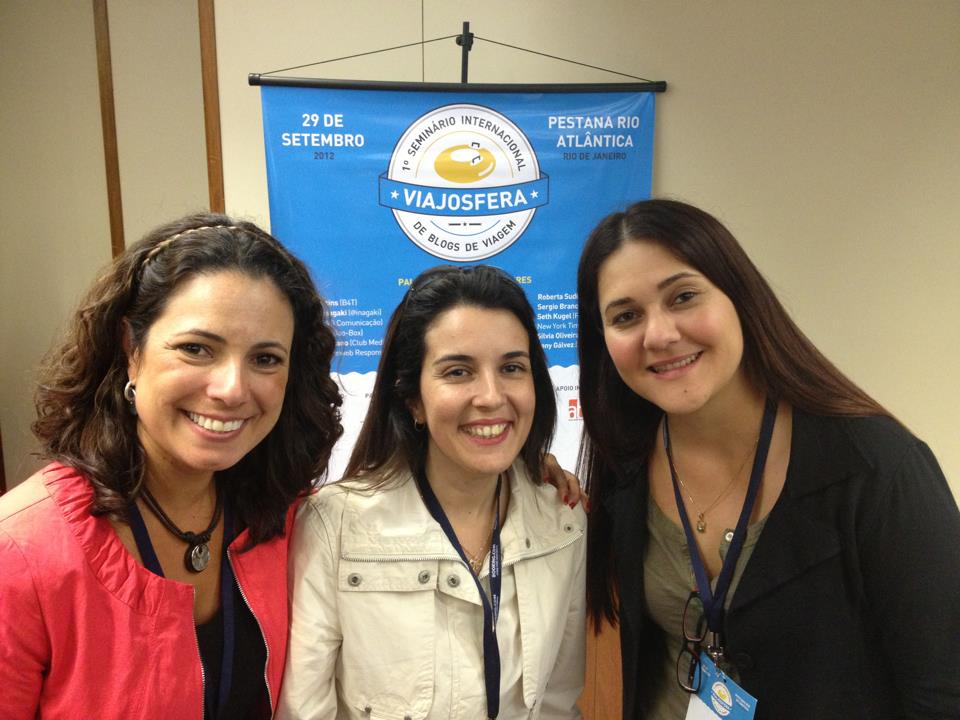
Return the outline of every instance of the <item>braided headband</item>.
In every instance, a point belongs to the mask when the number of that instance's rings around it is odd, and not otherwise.
[[[215,225],[213,226],[201,226],[185,230],[166,239],[157,244],[146,256],[143,261],[142,266],[144,267],[149,264],[152,260],[176,240],[188,234],[204,230],[213,229],[242,230],[240,226]]]

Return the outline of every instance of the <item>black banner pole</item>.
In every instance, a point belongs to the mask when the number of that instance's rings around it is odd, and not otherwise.
[[[461,35],[457,36],[456,43],[462,47],[461,62],[461,83],[466,84],[468,81],[468,63],[469,53],[472,48],[474,36],[469,30],[470,24],[468,21],[463,23]]]

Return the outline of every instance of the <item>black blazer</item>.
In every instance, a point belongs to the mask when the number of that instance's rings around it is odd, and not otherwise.
[[[758,698],[757,720],[879,720],[899,718],[960,718],[960,511],[930,448],[889,418],[828,418],[794,411],[790,461],[783,493],[770,513],[733,598],[725,622],[726,643],[745,689]],[[663,633],[645,613],[643,569],[648,491],[644,467],[621,477],[601,508],[611,523],[619,595],[625,719],[641,720],[662,670]]]

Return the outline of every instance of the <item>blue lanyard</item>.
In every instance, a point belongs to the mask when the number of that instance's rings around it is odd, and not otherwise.
[[[491,543],[489,572],[490,598],[488,599],[477,575],[472,569],[464,551],[445,513],[424,474],[420,472],[415,479],[426,506],[431,515],[438,523],[470,572],[476,584],[481,600],[484,614],[483,635],[484,674],[487,704],[487,717],[491,720],[496,719],[499,713],[500,660],[496,629],[499,612],[502,581],[502,556],[500,538],[499,500],[502,483],[502,476],[498,477],[494,501],[496,509]]]
[[[228,558],[228,545],[233,541],[230,502],[224,503],[223,518],[224,529],[222,546],[220,599],[221,603],[221,618],[223,626],[223,650],[221,660],[221,671],[217,703],[215,707],[212,688],[209,683],[205,684],[204,691],[205,717],[211,718],[217,717],[213,707],[224,708],[231,690],[235,641],[235,606],[233,589],[235,582],[233,570]],[[135,502],[131,502],[128,508],[131,527],[137,547],[146,568],[160,577],[164,575],[141,514]]]
[[[776,417],[777,403],[768,398],[766,402],[752,470],[746,496],[734,534],[729,546],[717,581],[715,590],[711,591],[710,583],[682,498],[672,456],[667,417],[663,418],[663,442],[668,461],[677,507],[685,533],[700,597],[703,604],[707,627],[716,634],[722,633],[725,600],[742,547],[746,537],[748,523],[762,479]]]

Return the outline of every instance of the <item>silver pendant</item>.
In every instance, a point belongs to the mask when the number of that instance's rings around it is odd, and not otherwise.
[[[185,564],[189,572],[199,573],[204,570],[209,563],[211,555],[207,543],[202,543],[189,546],[185,554]]]

